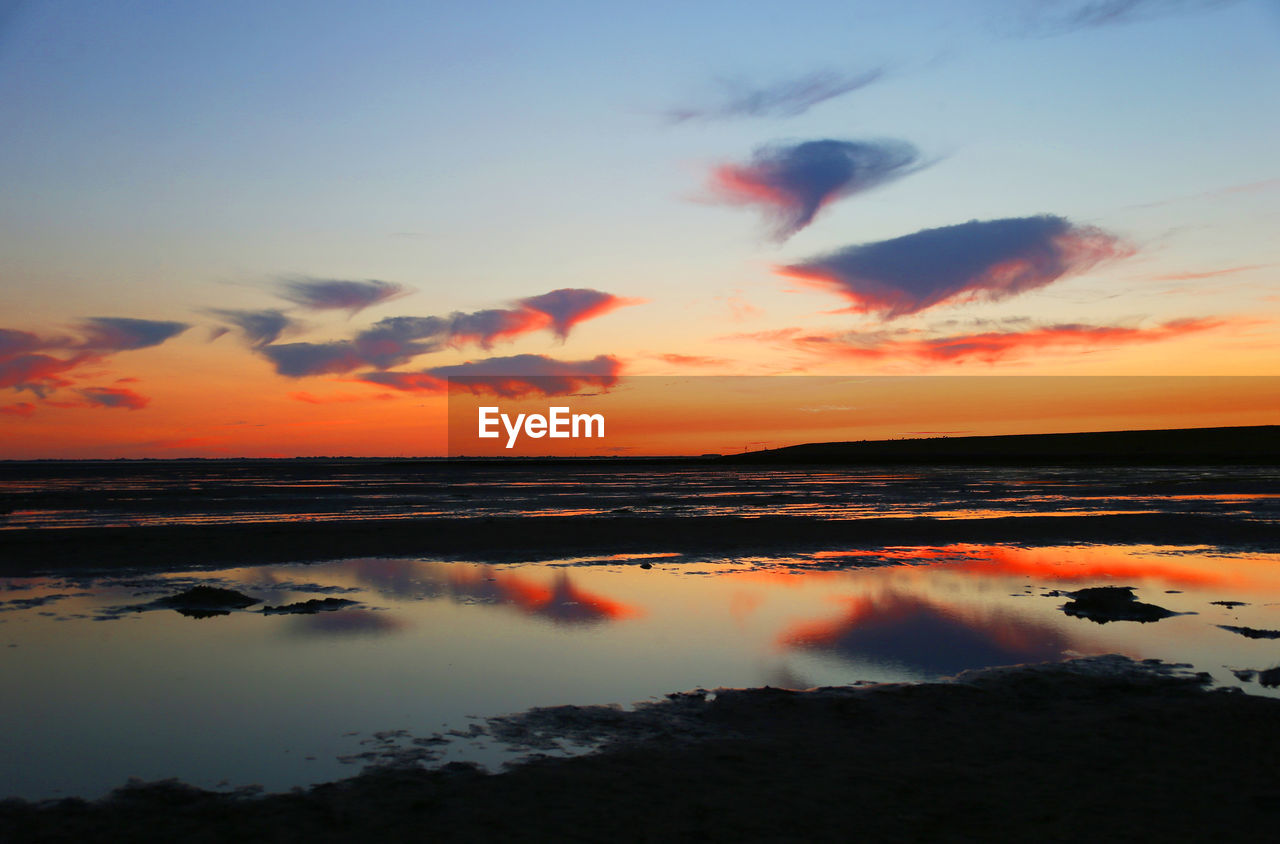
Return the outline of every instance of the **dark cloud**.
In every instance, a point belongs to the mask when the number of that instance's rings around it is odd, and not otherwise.
[[[450,320],[434,316],[422,317],[403,316],[384,318],[358,334],[354,342],[359,355],[370,365],[381,370],[406,363],[414,357],[439,350],[450,338]]]
[[[1130,253],[1114,236],[1097,228],[1074,225],[1061,217],[1047,215],[966,223],[921,231],[889,240],[856,245],[778,270],[782,275],[819,286],[850,299],[853,312],[875,312],[887,319],[916,313],[943,303],[981,299],[995,301],[1044,286],[1066,275],[1082,272],[1104,259]]]
[[[273,363],[278,374],[290,377],[300,377],[327,374],[342,374],[370,365],[357,351],[353,343],[348,340],[328,343],[295,343],[263,346],[258,350]]]
[[[884,68],[876,68],[860,74],[851,74],[822,71],[764,86],[753,86],[739,81],[718,80],[721,91],[719,102],[708,106],[676,108],[665,112],[669,122],[678,123],[695,120],[731,119],[745,117],[792,117],[800,115],[817,105],[867,86],[883,78]]]
[[[545,315],[554,333],[562,340],[566,338],[572,328],[582,322],[602,315],[622,306],[639,304],[641,300],[629,299],[593,289],[573,288],[561,288],[541,295],[520,300],[519,304],[525,309]]]
[[[622,306],[639,302],[596,290],[565,288],[517,301],[513,307],[472,312],[455,312],[446,317],[391,317],[380,320],[350,339],[325,343],[301,343],[258,345],[258,350],[273,363],[279,374],[291,377],[344,373],[363,368],[384,370],[407,364],[415,357],[449,347],[477,345],[488,350],[494,343],[546,328],[563,340],[575,325]]]
[[[622,362],[612,356],[602,355],[585,361],[563,361],[540,355],[525,354],[479,360],[456,365],[436,367],[419,372],[374,372],[361,375],[362,380],[400,390],[419,392],[440,392],[446,389],[511,398],[529,395],[570,395],[588,388],[608,388],[617,383]]]
[[[298,323],[279,310],[269,309],[256,311],[209,309],[210,314],[238,329],[251,346],[259,347],[274,343],[285,332],[299,327]]]
[[[122,408],[130,410],[142,409],[149,403],[149,399],[125,388],[89,388],[76,391],[93,405],[106,408]]]
[[[726,203],[760,205],[774,219],[777,238],[785,239],[808,225],[822,208],[839,198],[864,191],[918,170],[919,152],[909,143],[891,140],[861,142],[834,140],[816,140],[796,144],[764,146],[756,150],[750,164],[718,166],[713,172],[711,186],[715,196]]]
[[[46,344],[36,335],[29,332],[10,329],[0,329],[0,360],[40,349]]]
[[[97,317],[85,320],[80,327],[87,337],[81,347],[99,352],[114,352],[139,349],[156,346],[187,330],[191,326],[180,322],[122,318]]]
[[[1018,26],[1020,33],[1034,35],[1055,35],[1086,29],[1139,22],[1181,14],[1212,10],[1231,5],[1239,0],[1091,0],[1087,3],[1076,0],[1032,0],[1025,8]]]
[[[287,281],[282,284],[280,296],[303,307],[314,310],[345,310],[352,314],[371,306],[413,292],[408,288],[397,283],[374,280],[358,281],[302,278]]]
[[[967,669],[1058,659],[1074,643],[1051,625],[1009,614],[961,613],[954,607],[933,603],[914,596],[892,593],[875,598],[865,597],[851,599],[845,615],[832,620],[797,625],[782,635],[781,644],[786,647],[830,653],[852,662],[902,665],[930,675],[951,675]]]
[[[457,312],[450,316],[449,339],[453,345],[476,344],[488,350],[496,340],[505,340],[549,326],[550,318],[547,314],[526,308],[509,309],[491,309],[470,313]]]
[[[278,374],[290,377],[301,377],[329,374],[342,374],[369,367],[383,369],[405,364],[418,355],[438,350],[448,335],[449,321],[436,317],[394,317],[382,320],[356,335],[355,339],[322,343],[294,343],[259,346],[257,350],[273,363]]]

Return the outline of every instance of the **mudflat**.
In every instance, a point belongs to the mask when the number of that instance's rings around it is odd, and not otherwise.
[[[1203,687],[1201,682],[1162,665],[1106,656],[1052,664],[967,672],[951,682],[832,688],[798,692],[767,688],[678,695],[625,712],[601,707],[555,707],[501,719],[506,735],[536,748],[557,737],[603,742],[602,752],[568,759],[539,758],[494,775],[456,764],[439,771],[391,767],[293,793],[259,796],[215,794],[176,783],[133,784],[96,803],[68,800],[37,805],[16,801],[0,802],[0,838],[17,841],[455,841],[524,840],[639,841],[706,840],[800,841],[831,840],[917,841],[1114,839],[1188,841],[1271,827],[1280,817],[1280,701]]]

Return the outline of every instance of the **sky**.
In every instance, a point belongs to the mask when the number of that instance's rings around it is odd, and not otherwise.
[[[1280,109],[1280,4],[1272,0],[1069,0],[588,4],[564,2],[72,2],[0,1],[0,458],[433,455],[445,451],[447,379],[579,377],[607,388],[632,376],[1280,376]],[[1024,419],[1015,430],[982,420],[976,396],[960,414],[973,434],[1086,428],[1099,420]],[[875,427],[885,437],[952,424],[942,417]],[[1273,422],[1274,401],[1229,423]],[[859,438],[862,414],[840,416],[842,439]]]

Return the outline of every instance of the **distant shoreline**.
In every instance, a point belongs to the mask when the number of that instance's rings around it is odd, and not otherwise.
[[[709,467],[759,463],[814,465],[1123,465],[1176,466],[1212,464],[1280,465],[1280,425],[948,437],[943,436],[880,440],[809,443],[738,453],[693,455],[507,456],[404,457],[382,456],[319,456],[276,458],[237,457],[0,459],[0,472],[28,467],[93,466],[150,466],[172,464],[344,464],[398,466],[551,465],[704,466]]]

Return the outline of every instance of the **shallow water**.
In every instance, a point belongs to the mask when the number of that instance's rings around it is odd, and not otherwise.
[[[1225,553],[1210,547],[1094,546],[1044,547],[990,546],[900,547],[747,558],[692,558],[664,551],[657,539],[651,553],[504,565],[412,559],[364,559],[167,574],[84,578],[12,578],[0,580],[0,668],[8,687],[0,702],[0,796],[97,796],[135,776],[150,780],[174,776],[203,787],[262,785],[273,791],[354,775],[365,764],[417,756],[432,760],[472,759],[494,767],[512,755],[471,730],[482,718],[542,705],[632,702],[683,689],[771,685],[797,688],[855,682],[935,679],[970,668],[1108,652],[1187,663],[1252,693],[1276,693],[1236,678],[1231,669],[1268,669],[1280,662],[1276,640],[1245,638],[1218,625],[1280,630],[1280,554]],[[1064,597],[1047,593],[1100,585],[1134,585],[1139,599],[1184,614],[1153,623],[1096,623],[1063,614]],[[263,603],[205,619],[140,606],[198,583],[234,588]],[[260,607],[323,597],[347,598],[356,605],[313,615],[263,615]]]
[[[1272,467],[1138,468],[951,467],[931,468],[709,468],[686,463],[640,468],[633,464],[501,467],[433,462],[398,463],[367,461],[219,461],[116,463],[0,463],[0,531],[50,527],[98,527],[128,525],[259,523],[290,521],[362,521],[443,516],[466,518],[505,515],[585,515],[615,513],[665,517],[799,515],[832,519],[907,517],[967,518],[1048,514],[1185,513],[1228,515],[1270,522],[1280,521],[1280,477]]]

